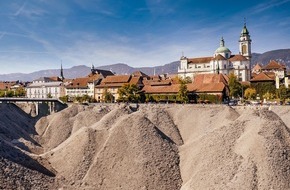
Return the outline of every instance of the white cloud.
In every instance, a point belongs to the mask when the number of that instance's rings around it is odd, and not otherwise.
[[[251,11],[250,12],[250,13],[255,14],[255,13],[259,13],[272,8],[278,6],[280,6],[289,2],[290,2],[290,0],[270,0],[272,1],[268,1],[264,3],[258,4],[257,6],[253,7]]]
[[[22,5],[13,15],[14,16],[18,16],[23,10],[26,4],[26,0]]]
[[[0,41],[6,34],[6,32],[2,32],[0,35]]]

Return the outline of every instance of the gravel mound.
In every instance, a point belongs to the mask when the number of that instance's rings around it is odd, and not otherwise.
[[[68,138],[76,131],[83,127],[88,127],[100,120],[107,112],[109,111],[105,109],[99,110],[91,106],[82,106],[74,105],[64,110],[64,111],[42,118],[36,123],[35,128],[39,135],[37,139],[38,139],[39,143],[44,147],[44,151],[50,150],[58,146]]]
[[[290,189],[290,134],[288,114],[290,107],[274,107],[269,110],[265,108],[237,107],[206,105],[140,105],[138,109],[133,109],[126,105],[110,104],[98,104],[93,106],[73,105],[59,112],[39,119],[31,117],[13,104],[0,104],[0,189],[118,189],[231,189]]]

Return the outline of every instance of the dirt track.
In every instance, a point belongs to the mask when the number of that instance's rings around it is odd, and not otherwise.
[[[266,108],[260,109],[256,107],[241,107],[189,105],[141,105],[137,111],[125,105],[72,106],[58,113],[40,119],[36,121],[16,106],[8,104],[0,104],[0,189],[55,189],[60,188],[69,189],[185,189],[289,189],[290,169],[290,142],[289,119],[290,107],[277,106],[272,107],[270,111]]]

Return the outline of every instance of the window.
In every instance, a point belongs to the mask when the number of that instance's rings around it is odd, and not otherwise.
[[[242,47],[242,54],[247,54],[247,47],[248,46],[244,45]]]

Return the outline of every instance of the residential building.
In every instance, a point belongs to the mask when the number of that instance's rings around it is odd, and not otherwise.
[[[87,95],[93,98],[94,98],[95,90],[95,85],[99,84],[101,80],[109,76],[113,76],[114,74],[110,71],[105,70],[95,69],[93,65],[92,64],[91,72],[88,76],[80,78],[72,79],[69,83],[65,85],[65,94],[71,98],[80,96]]]
[[[16,85],[17,85],[17,81],[0,81],[0,90],[11,90],[15,84]]]
[[[142,91],[145,95],[146,99],[146,101],[152,101],[171,102],[176,102],[177,96],[180,86],[177,79],[173,78],[162,76],[157,76],[155,75],[146,80],[143,80],[144,86],[142,90]]]
[[[262,66],[261,72],[267,73],[268,72],[272,72],[276,74],[274,75],[280,78],[278,79],[283,79],[286,75],[286,66],[277,62],[278,61],[271,60],[268,64],[263,67]]]
[[[105,91],[110,92],[113,96],[113,102],[114,102],[119,98],[118,89],[122,87],[123,85],[128,84],[135,84],[140,90],[143,86],[143,82],[142,84],[143,77],[148,77],[147,75],[141,72],[135,72],[131,75],[120,75],[108,76],[105,78],[101,80],[100,84],[97,84],[95,87],[95,97],[96,101],[100,102],[104,101],[103,99],[103,95]]]
[[[253,77],[250,81],[252,83],[271,82],[276,85],[276,88],[279,88],[280,84],[284,84],[287,89],[288,87],[288,77],[286,73],[286,66],[277,62],[278,61],[271,60],[267,65],[263,66],[261,66],[257,64],[254,68],[256,68]]]
[[[33,80],[33,81],[30,85],[26,87],[26,96],[29,98],[50,98],[48,97],[54,98],[58,98],[65,95],[65,91],[60,78],[58,77],[40,77],[40,78]]]
[[[257,63],[252,69],[252,77],[253,75],[254,74],[259,74],[261,71],[263,66],[261,64]]]
[[[187,84],[187,86],[189,101],[193,102],[197,102],[199,95],[204,94],[216,95],[220,100],[227,98],[229,95],[228,81],[228,77],[223,74],[219,74],[212,73],[208,74],[199,74],[195,76],[195,80],[191,83]],[[150,101],[150,95],[154,100],[163,101],[167,101],[171,102],[173,101],[177,101],[177,96],[180,88],[180,84],[176,78],[167,78],[163,79],[160,77],[155,77],[148,80],[144,80],[144,87],[142,90],[145,94],[147,100]]]
[[[239,81],[249,81],[251,74],[250,69],[251,71],[251,39],[247,28],[245,23],[240,36],[239,43],[239,54],[233,55],[231,51],[225,46],[225,42],[223,38],[221,38],[220,47],[214,52],[213,56],[193,58],[189,58],[182,56],[180,60],[180,66],[178,69],[178,76],[183,78],[188,77],[192,78],[194,81],[194,77],[199,74],[205,74],[212,73],[229,75],[230,73],[234,73],[238,78]]]
[[[228,83],[229,77],[228,79],[227,75],[221,74],[217,74],[212,73],[208,74],[202,74],[196,75],[195,80],[191,83],[187,85],[189,93],[190,92],[194,92],[196,95],[205,94],[217,95],[222,100],[228,97],[229,97],[229,90]]]

